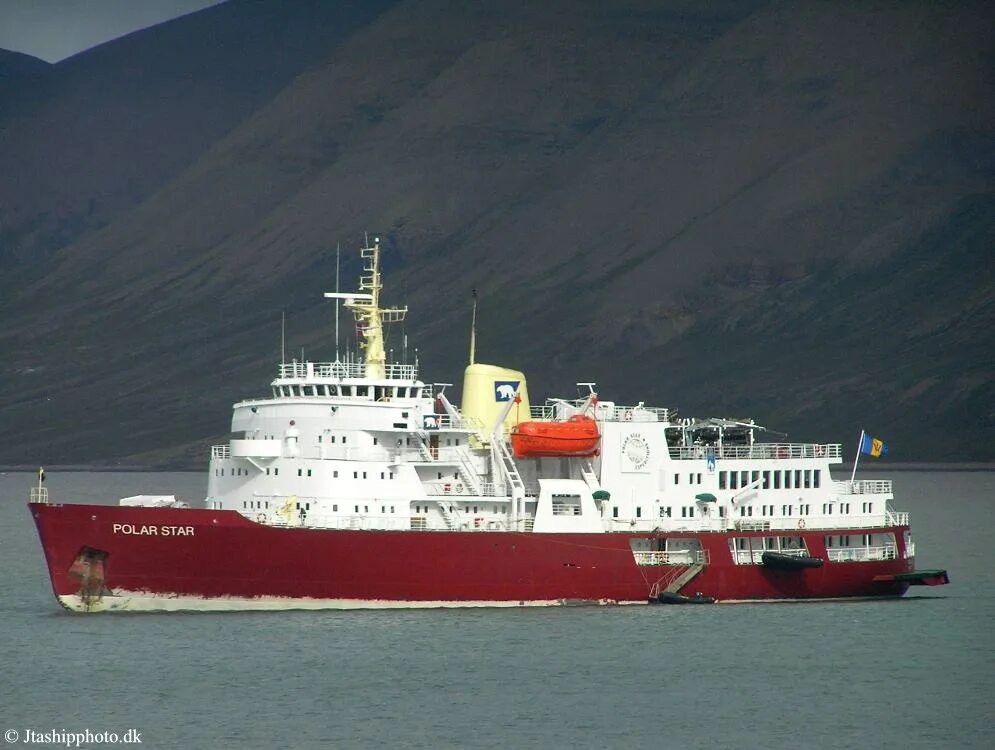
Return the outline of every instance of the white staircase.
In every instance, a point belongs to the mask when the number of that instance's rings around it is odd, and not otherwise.
[[[482,487],[479,476],[473,466],[467,449],[461,446],[451,447],[447,445],[447,450],[454,451],[458,460],[457,469],[462,481],[471,492],[467,494],[479,496],[482,494]],[[427,462],[436,463],[440,461],[433,452],[429,445],[429,437],[425,431],[416,433],[419,452]]]
[[[591,462],[587,461],[581,464],[581,476],[584,481],[591,490],[594,491],[601,489],[600,482]]]
[[[499,485],[499,480],[510,489],[511,501],[516,511],[520,507],[524,509],[525,491],[525,485],[518,470],[508,445],[506,441],[495,436],[491,439],[492,459],[492,465],[496,468],[500,467],[500,476],[495,471],[495,485]]]

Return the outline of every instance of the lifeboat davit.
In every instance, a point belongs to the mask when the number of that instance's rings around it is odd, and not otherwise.
[[[588,416],[576,415],[563,422],[521,422],[512,430],[511,439],[514,455],[518,457],[588,457],[597,454],[600,435],[596,421]]]

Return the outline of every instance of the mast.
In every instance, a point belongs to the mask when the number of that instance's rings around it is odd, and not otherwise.
[[[469,364],[471,365],[475,364],[475,345],[476,325],[477,303],[477,291],[474,287],[472,291],[473,303],[469,350]]]
[[[361,257],[364,263],[359,285],[359,293],[324,293],[326,298],[345,299],[344,306],[352,310],[356,320],[360,348],[364,351],[365,377],[373,379],[386,379],[386,356],[384,348],[383,324],[403,321],[407,312],[407,307],[380,309],[380,293],[382,289],[380,266],[380,239],[375,237],[372,247],[368,246],[361,249]]]

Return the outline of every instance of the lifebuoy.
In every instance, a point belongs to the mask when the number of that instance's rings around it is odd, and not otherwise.
[[[256,517],[256,521],[260,523],[261,523],[265,522],[266,518],[265,514],[261,513],[258,513]]]
[[[450,494],[452,490],[452,488],[450,484],[447,483],[443,485],[443,490],[445,494]]]
[[[741,521],[737,520],[734,524],[734,528],[737,530],[741,530]]]
[[[798,529],[802,529],[806,528],[806,524],[804,519],[800,519],[798,523]]]
[[[631,421],[632,419],[632,411],[630,410],[626,410],[623,414],[623,421]]]
[[[483,520],[483,519],[478,517],[474,519],[474,527],[476,528],[480,528]]]
[[[823,457],[825,454],[825,445],[817,445],[815,451],[816,457]]]
[[[458,482],[455,486],[455,490],[456,494],[462,494],[464,489],[462,484]]]
[[[776,450],[776,458],[781,459],[787,458],[787,450],[784,446],[779,446]]]

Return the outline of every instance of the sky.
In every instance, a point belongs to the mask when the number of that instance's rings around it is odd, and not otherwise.
[[[134,31],[216,4],[220,0],[0,0],[0,48],[22,52],[53,63],[86,49]]]

